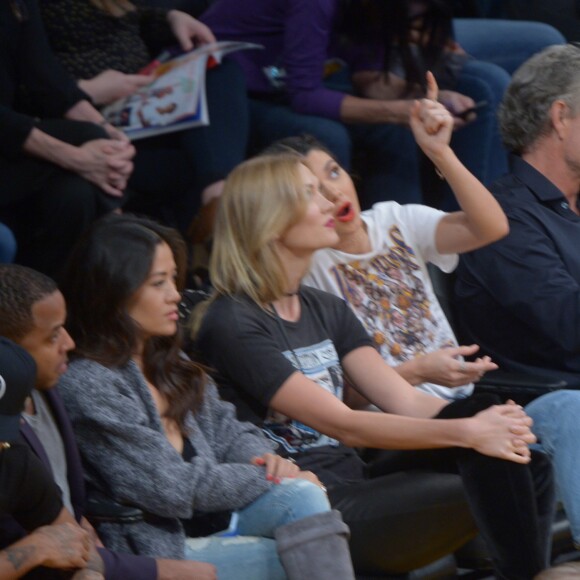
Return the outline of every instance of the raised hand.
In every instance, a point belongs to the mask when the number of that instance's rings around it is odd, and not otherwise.
[[[415,101],[411,109],[409,121],[416,142],[430,159],[441,154],[442,150],[449,146],[454,124],[453,118],[447,109],[437,101],[438,95],[438,86],[432,73],[428,72],[426,76],[427,84],[426,98]]]

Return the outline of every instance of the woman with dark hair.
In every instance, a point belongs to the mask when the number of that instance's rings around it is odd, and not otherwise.
[[[330,578],[353,579],[353,574],[346,539],[348,529],[337,512],[331,511],[322,485],[312,473],[300,471],[295,464],[273,454],[271,445],[253,425],[236,421],[234,407],[218,399],[216,390],[200,368],[181,353],[178,326],[178,305],[185,263],[184,245],[172,230],[143,219],[118,216],[99,222],[73,252],[63,290],[69,302],[70,331],[77,344],[75,358],[59,384],[75,429],[84,463],[89,497],[106,496],[118,503],[135,506],[143,510],[143,521],[102,523],[98,528],[107,546],[118,550],[157,557],[205,561],[215,564],[220,579]],[[240,538],[202,537],[229,527],[223,534]]]
[[[425,556],[426,546],[444,525],[409,525],[405,517],[412,480],[401,489],[401,473],[384,474],[377,465],[370,476],[353,447],[429,451],[434,469],[459,473],[475,521],[488,547],[498,577],[530,579],[548,564],[548,540],[553,511],[553,493],[549,462],[539,453],[532,456],[527,444],[535,440],[529,429],[530,421],[521,408],[513,404],[495,405],[495,397],[483,397],[449,403],[416,390],[384,362],[360,322],[342,299],[300,284],[315,251],[338,244],[333,204],[322,196],[318,180],[295,154],[258,157],[239,166],[228,176],[218,212],[210,268],[216,294],[208,306],[197,335],[197,347],[207,365],[213,369],[222,395],[236,403],[239,416],[252,419],[300,465],[313,470],[328,487],[330,503],[342,513],[351,530],[351,552],[355,567],[375,571],[403,573],[410,545],[416,560]],[[453,119],[436,100],[424,100],[412,109],[412,126],[435,151],[449,136]],[[442,172],[457,186],[477,187],[492,196],[449,155],[434,156]],[[346,382],[384,412],[354,411],[341,402]],[[501,221],[497,227],[483,220],[478,231],[483,236],[506,233],[499,209],[492,214]],[[393,263],[405,257],[403,244],[392,256]],[[432,501],[437,492],[427,489],[420,501]],[[494,203],[486,201],[491,212]]]

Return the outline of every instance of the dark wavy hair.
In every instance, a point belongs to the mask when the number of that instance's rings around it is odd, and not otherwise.
[[[408,92],[416,85],[426,88],[425,74],[427,70],[432,70],[442,54],[446,41],[453,36],[452,21],[452,12],[449,0],[425,0],[425,9],[417,20],[420,24],[419,31],[423,41],[418,48],[422,59],[416,57],[408,41],[408,34],[412,19],[409,13],[409,0],[341,0],[337,26],[339,33],[345,42],[363,46],[372,45],[382,52],[383,69],[387,74],[395,57],[395,46],[397,48],[405,74]]]
[[[164,242],[171,248],[178,270],[178,288],[182,291],[184,284],[186,260],[185,244],[177,232],[148,219],[127,215],[112,215],[96,222],[75,247],[68,262],[62,286],[68,309],[67,328],[77,345],[73,356],[88,358],[108,367],[121,367],[127,364],[136,350],[139,339],[139,328],[127,312],[129,302],[149,276],[157,246]],[[189,411],[195,412],[202,400],[205,374],[201,367],[183,356],[181,350],[181,335],[179,329],[176,335],[169,337],[152,337],[146,341],[143,353],[144,376],[168,399],[167,417],[176,421],[185,435],[185,417]]]

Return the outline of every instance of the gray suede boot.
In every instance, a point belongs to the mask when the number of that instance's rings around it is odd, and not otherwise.
[[[319,580],[351,580],[355,578],[348,545],[349,529],[342,519],[340,512],[335,510],[314,515],[280,527],[274,531],[278,553],[283,566],[290,580],[304,580],[309,578]]]

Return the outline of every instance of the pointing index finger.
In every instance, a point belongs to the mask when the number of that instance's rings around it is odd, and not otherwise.
[[[432,100],[437,101],[438,97],[438,86],[435,77],[431,71],[427,71],[426,76],[427,85],[426,94],[426,98]]]

